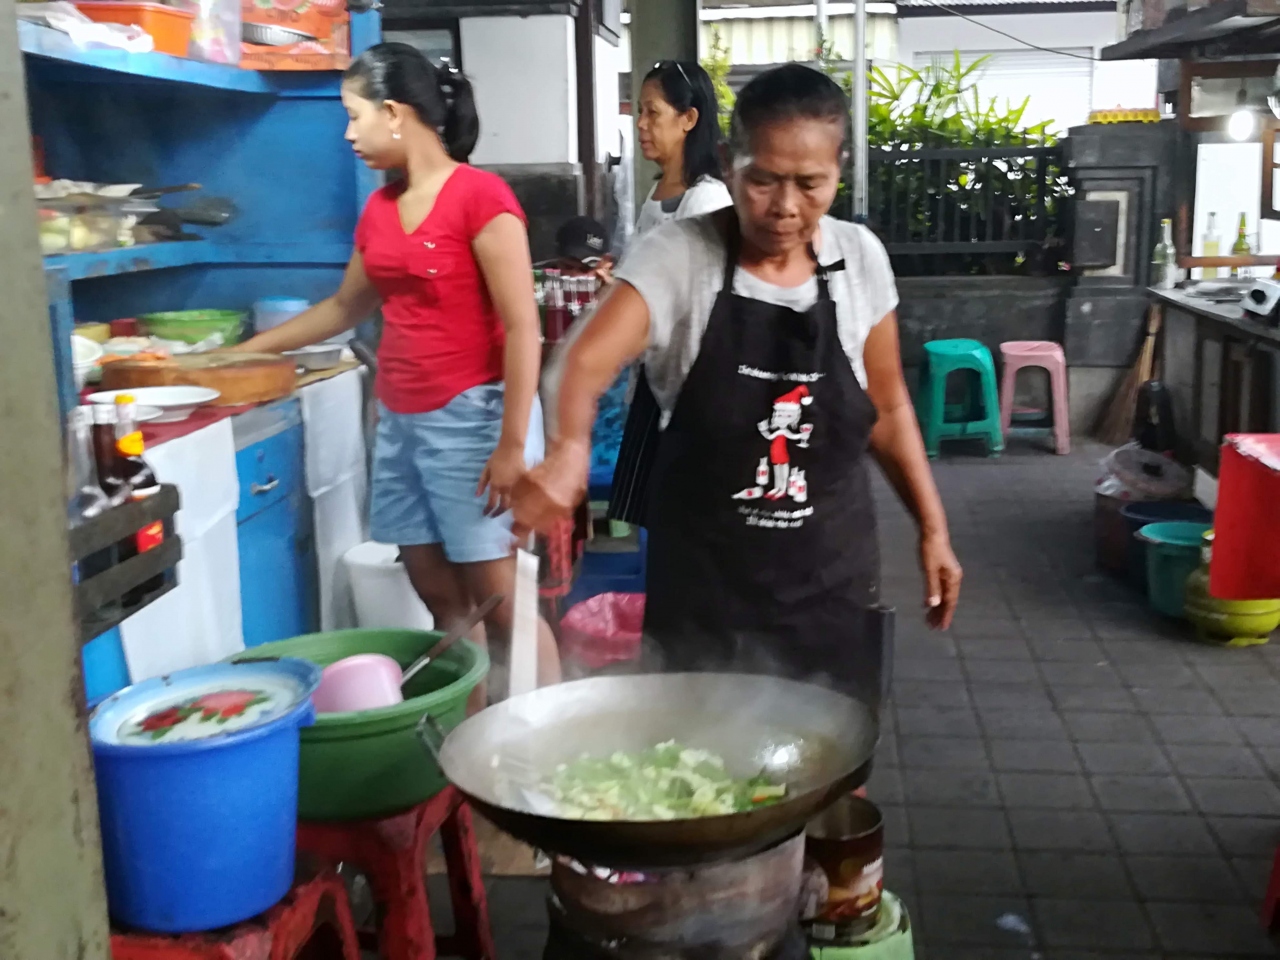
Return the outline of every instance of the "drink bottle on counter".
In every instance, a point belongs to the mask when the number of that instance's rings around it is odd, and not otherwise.
[[[1151,273],[1151,285],[1158,289],[1173,289],[1178,279],[1178,271],[1176,261],[1176,252],[1172,235],[1172,221],[1164,218],[1161,222],[1161,236],[1153,251]]]
[[[1253,251],[1248,241],[1247,228],[1247,215],[1243,212],[1239,215],[1239,220],[1236,239],[1231,249],[1232,256],[1251,256]],[[1231,270],[1231,276],[1235,278],[1243,278],[1247,276],[1246,268],[1234,266]]]
[[[1202,256],[1206,258],[1219,257],[1221,248],[1220,237],[1217,231],[1215,212],[1209,212],[1207,223],[1202,240]],[[1217,267],[1203,267],[1202,272],[1202,279],[1217,279],[1219,271]]]
[[[546,271],[546,292],[547,304],[545,318],[544,339],[549,344],[555,344],[561,340],[570,327],[572,320],[566,301],[566,293],[563,279],[560,270],[552,268]]]
[[[160,484],[151,468],[143,458],[145,443],[140,427],[136,420],[136,405],[132,394],[121,394],[116,397],[116,460],[118,476],[127,484],[130,501],[141,501],[160,493]],[[132,552],[128,552],[128,541],[122,551],[121,559],[148,551],[158,547],[164,542],[164,524],[158,520],[146,525],[133,536]],[[125,597],[126,604],[132,603],[163,586],[164,577],[161,573],[130,591]]]

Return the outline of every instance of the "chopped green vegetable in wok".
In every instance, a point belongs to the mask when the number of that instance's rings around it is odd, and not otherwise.
[[[772,783],[763,773],[749,779],[735,779],[727,773],[723,759],[705,750],[689,749],[671,741],[637,753],[617,752],[606,758],[585,757],[560,767],[544,786],[563,818],[591,820],[668,820],[740,813],[778,802],[787,794],[785,785]]]

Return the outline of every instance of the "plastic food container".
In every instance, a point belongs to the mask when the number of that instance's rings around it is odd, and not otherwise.
[[[313,699],[318,713],[355,712],[394,705],[403,701],[401,691],[402,669],[394,659],[382,654],[360,654],[337,661],[324,668],[321,681]]]
[[[276,296],[261,298],[253,304],[254,331],[260,333],[278,326],[308,309],[311,305],[309,301],[299,298]]]
[[[178,311],[144,314],[137,318],[144,332],[151,336],[193,344],[199,343],[216,333],[222,336],[224,346],[238,343],[242,337],[247,315],[242,311],[209,309],[205,310]]]
[[[335,821],[376,818],[401,812],[437,794],[447,783],[437,764],[425,754],[415,730],[420,719],[429,713],[446,732],[465,719],[467,698],[488,672],[489,660],[486,652],[464,640],[433,660],[404,687],[404,703],[361,712],[321,714],[302,734],[298,817],[304,820]],[[259,646],[236,657],[240,660],[263,656],[302,657],[322,667],[356,654],[377,653],[392,657],[404,670],[444,635],[440,633],[405,630],[348,630],[306,636]]]
[[[186,58],[192,33],[194,13],[158,3],[140,2],[118,2],[114,0],[81,0],[74,5],[91,20],[102,23],[112,23],[138,26],[153,37],[156,52]]]
[[[214,929],[241,922],[266,911],[286,895],[293,881],[299,765],[299,730],[315,719],[310,697],[320,681],[320,668],[300,659],[198,667],[134,684],[104,700],[94,711],[89,724],[97,783],[109,911],[120,925],[162,933],[184,933]]]

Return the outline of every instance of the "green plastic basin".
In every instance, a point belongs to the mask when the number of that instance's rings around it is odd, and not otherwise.
[[[447,783],[442,773],[417,740],[415,725],[428,713],[447,731],[465,719],[467,697],[486,675],[490,664],[486,652],[467,641],[458,643],[414,677],[405,690],[406,698],[402,704],[362,712],[319,714],[314,725],[302,729],[298,818],[310,821],[341,821],[382,817],[401,812],[437,794]],[[239,660],[284,656],[298,657],[323,666],[354,654],[377,653],[388,655],[406,667],[429,649],[442,634],[409,630],[360,629],[314,634],[254,647],[233,658]]]
[[[238,344],[242,336],[247,314],[242,311],[207,309],[202,310],[161,312],[140,315],[137,320],[148,335],[191,344],[198,343],[215,333],[222,333],[224,345]]]

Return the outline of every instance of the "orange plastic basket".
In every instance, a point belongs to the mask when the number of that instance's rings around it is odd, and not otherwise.
[[[157,52],[183,57],[187,56],[194,17],[194,13],[157,3],[143,2],[119,2],[115,0],[83,0],[75,6],[90,19],[96,22],[136,25],[151,35]]]

